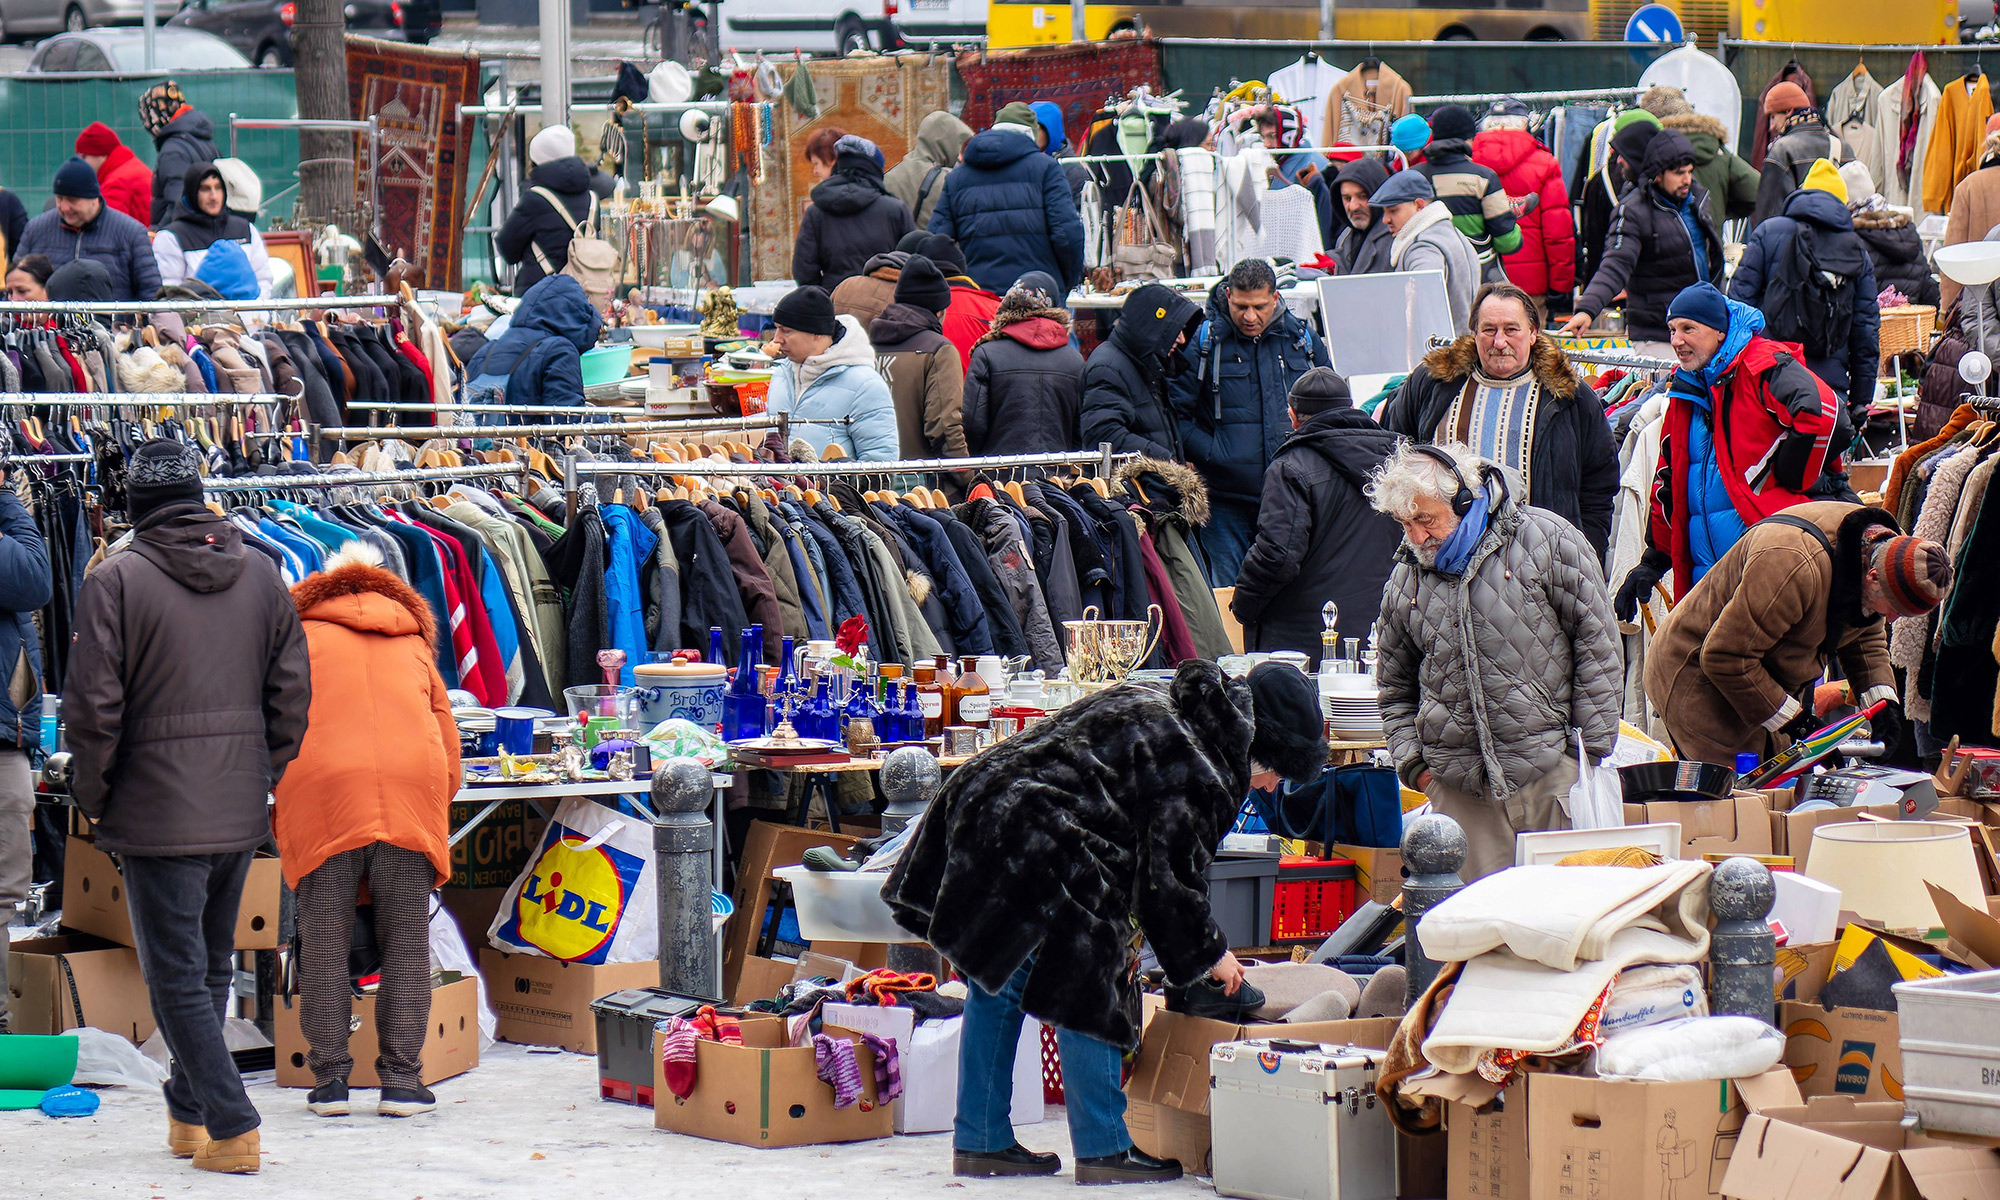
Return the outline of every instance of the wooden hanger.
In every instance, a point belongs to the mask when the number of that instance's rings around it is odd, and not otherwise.
[[[948,499],[942,491],[932,487],[929,492],[932,507],[936,509],[944,509],[950,507]]]

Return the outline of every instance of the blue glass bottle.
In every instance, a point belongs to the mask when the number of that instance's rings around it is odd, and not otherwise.
[[[710,643],[708,661],[712,663],[721,664],[725,662],[723,654],[723,630],[719,627],[711,627],[709,634]]]
[[[899,681],[890,680],[885,683],[885,695],[882,705],[883,713],[876,721],[879,738],[886,743],[904,742],[907,738]]]
[[[911,680],[906,682],[904,689],[903,726],[903,734],[900,740],[919,743],[927,738],[926,719],[916,681]]]
[[[810,723],[812,732],[806,733],[801,729],[802,736],[831,741],[840,741],[837,714],[829,689],[829,679],[823,675],[817,683],[814,697],[810,703]]]
[[[723,734],[725,741],[736,741],[761,737],[765,732],[766,701],[758,688],[759,675],[754,630],[746,629],[743,634],[736,674],[729,691],[724,697]]]
[[[794,639],[788,635],[781,638],[781,660],[777,675],[772,686],[773,702],[779,706],[796,703],[799,686],[799,678],[793,670]]]
[[[879,739],[881,709],[872,698],[867,679],[855,679],[850,696],[843,710],[842,728],[843,732],[847,723],[855,719],[866,719],[875,727]]]

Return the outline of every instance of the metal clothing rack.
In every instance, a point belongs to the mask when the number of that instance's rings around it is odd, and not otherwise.
[[[1564,355],[1573,361],[1637,370],[1668,371],[1678,369],[1678,361],[1635,355],[1601,351],[1579,351],[1563,350]]]
[[[325,427],[318,430],[321,440],[423,440],[433,438],[484,438],[503,439],[530,436],[576,436],[602,434],[620,435],[710,431],[779,427],[777,419],[749,418],[692,418],[567,424],[373,427]]]
[[[0,393],[0,407],[103,407],[136,408],[168,406],[224,406],[289,404],[293,398],[277,394],[132,393]]]
[[[276,310],[375,308],[395,308],[403,303],[399,296],[333,296],[244,300],[132,301],[0,301],[0,314],[52,315],[74,313],[114,315],[136,313],[180,313],[213,311],[252,312]]]
[[[520,462],[449,467],[417,468],[405,471],[369,472],[328,472],[207,479],[203,482],[204,491],[215,492],[251,491],[278,491],[302,488],[330,488],[490,478],[500,476],[527,476],[528,464]]]
[[[94,461],[95,455],[88,453],[68,453],[19,455],[8,455],[0,456],[0,463],[8,466],[19,465],[86,463]]]
[[[1095,452],[1084,451],[869,462],[856,460],[841,460],[807,463],[665,463],[564,459],[564,491],[572,493],[584,475],[675,474],[694,476],[814,476],[932,474],[1035,466],[1096,465],[1104,476],[1110,477],[1119,461],[1135,458],[1135,454],[1114,452],[1110,443],[1101,443]]]
[[[490,404],[448,404],[396,402],[349,402],[347,408],[352,411],[416,413],[435,413],[439,411],[489,413],[587,415],[613,415],[621,413],[642,413],[648,410],[642,405],[570,405]]]
[[[1633,85],[1605,88],[1558,90],[1552,91],[1434,95],[1428,96],[1413,96],[1410,101],[1411,105],[1439,105],[1453,103],[1464,105],[1489,104],[1499,100],[1514,99],[1527,103],[1579,99],[1612,98],[1637,95],[1647,90],[1644,86]]]

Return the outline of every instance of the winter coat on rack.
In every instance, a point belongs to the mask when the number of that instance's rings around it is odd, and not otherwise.
[[[1845,400],[1858,429],[1875,394],[1879,341],[1880,314],[1875,299],[1880,287],[1869,255],[1841,198],[1813,186],[1792,193],[1781,212],[1752,231],[1729,287],[1730,297],[1761,307],[1777,304],[1779,290],[1804,288],[1804,281],[1793,279],[1794,240],[1809,230],[1814,258],[1822,272],[1841,276],[1853,318],[1824,356],[1807,358],[1807,366]]]
[[[955,514],[978,535],[985,549],[987,562],[1007,596],[1013,614],[1027,639],[1034,666],[1052,675],[1063,666],[1062,641],[1058,638],[1021,529],[999,500],[979,498],[957,507]]]
[[[915,143],[907,155],[884,175],[884,184],[889,194],[901,200],[912,214],[916,228],[928,229],[931,216],[943,194],[946,178],[958,164],[961,151],[974,134],[972,129],[951,113],[939,110],[925,116],[918,127]],[[865,324],[872,316],[862,318]]]
[[[875,355],[864,330],[852,316],[838,316],[839,336],[828,350],[799,364],[783,358],[776,365],[767,397],[771,412],[789,412],[795,420],[822,422],[796,425],[793,432],[820,452],[830,444],[838,444],[849,459],[859,461],[895,461],[899,450],[894,399],[876,369]]]
[[[1066,294],[1082,280],[1083,229],[1062,164],[1042,152],[1033,137],[1007,129],[988,129],[965,143],[962,166],[946,176],[941,197],[925,228],[955,239],[964,253],[969,275],[986,291],[1002,295],[1026,272],[1040,270],[1057,279]]]
[[[1943,245],[1948,246],[1983,240],[1996,225],[2000,225],[2000,133],[1987,136],[1980,161],[1986,164],[1963,178],[1952,194]],[[1959,298],[1961,285],[1940,275],[1940,312],[1947,311]]]
[[[707,518],[724,550],[735,586],[750,624],[761,624],[765,631],[764,646],[765,662],[777,666],[782,656],[782,635],[799,632],[786,627],[775,588],[756,544],[742,515],[712,499],[705,499],[696,506]]]
[[[575,278],[561,274],[539,281],[523,298],[506,333],[480,350],[465,366],[468,385],[503,378],[506,403],[569,406],[584,404],[580,355],[594,345],[603,319]]]
[[[849,276],[832,289],[831,298],[836,315],[851,315],[865,328],[869,327],[877,316],[894,301],[894,294],[902,266],[909,256],[909,252],[894,250],[869,257],[859,273]]]
[[[1212,498],[1254,503],[1263,491],[1265,469],[1292,432],[1287,414],[1290,386],[1313,367],[1331,365],[1325,345],[1309,326],[1280,302],[1280,313],[1255,339],[1245,338],[1229,315],[1226,280],[1210,289],[1205,323],[1179,352],[1185,364],[1168,385],[1187,462],[1200,472]]]
[[[182,110],[153,135],[156,153],[153,169],[151,219],[143,224],[149,227],[160,227],[173,213],[179,189],[189,168],[198,164],[210,162],[219,157],[213,137],[213,123],[206,114],[189,106],[183,106]]]
[[[900,925],[930,942],[981,987],[996,992],[1032,954],[1034,962],[1020,1003],[1034,1018],[1129,1048],[1138,1042],[1141,1005],[1128,950],[1135,924],[1145,934],[1172,984],[1191,982],[1220,960],[1228,942],[1210,914],[1204,874],[1247,789],[1254,722],[1248,683],[1227,678],[1213,662],[1195,661],[1181,666],[1168,693],[1125,685],[1079,701],[1059,720],[1043,722],[952,773],[882,891]],[[1017,850],[996,860],[995,840]]]
[[[993,653],[993,627],[980,592],[972,585],[971,564],[965,563],[942,522],[924,518],[921,511],[906,505],[867,505],[862,507],[901,535],[910,552],[905,572],[918,571],[929,581],[927,589],[920,584],[915,590],[928,592],[919,605],[928,610],[935,601],[937,615],[943,619],[933,628],[941,647],[956,655]]]
[[[74,757],[73,801],[97,823],[97,845],[107,852],[147,855],[222,854],[256,849],[270,836],[265,798],[297,754],[306,730],[311,696],[307,642],[291,598],[270,558],[248,549],[236,525],[190,502],[159,508],[140,521],[129,548],[109,555],[82,583],[64,691],[66,745]]]
[[[803,642],[808,636],[801,596],[801,584],[794,570],[785,544],[772,517],[771,510],[762,497],[752,493],[744,493],[749,496],[743,518],[749,528],[750,536],[772,586],[776,602],[781,615],[783,632]],[[767,646],[778,641],[770,636],[767,628]],[[782,654],[781,642],[774,653]]]
[[[893,250],[898,242],[915,227],[908,205],[885,190],[882,169],[872,156],[852,151],[838,152],[833,173],[814,187],[794,243],[791,277],[801,286],[816,285],[830,290],[851,276],[861,273],[873,256]]]
[[[12,489],[0,489],[0,658],[11,679],[24,661],[36,682],[33,693],[38,698],[44,691],[43,655],[35,615],[50,603],[53,587],[50,555],[37,523]],[[0,744],[28,750],[39,745],[41,725],[39,706],[30,715],[19,712],[9,694],[0,693]]]
[[[1924,211],[1950,213],[1955,187],[1984,161],[1983,142],[1989,136],[1984,129],[1994,110],[1987,78],[1981,74],[1969,91],[1962,77],[1943,86],[1925,159],[1921,192]]]
[[[30,254],[44,254],[57,269],[75,260],[92,260],[103,266],[109,275],[113,300],[153,300],[161,287],[158,266],[145,227],[123,213],[106,206],[79,230],[66,226],[59,211],[53,208],[28,220],[18,245],[10,250],[11,262]]]
[[[451,877],[448,806],[460,785],[460,743],[445,686],[431,658],[436,626],[431,610],[414,590],[384,567],[374,548],[356,545],[328,559],[327,570],[296,585],[291,594],[303,624],[316,694],[298,756],[275,789],[274,827],[287,884],[291,886],[335,855],[381,842],[425,855],[440,885]]]
[[[990,330],[974,345],[963,391],[963,424],[968,450],[976,455],[1059,452],[1079,447],[1078,414],[1084,358],[1070,342],[1070,314],[1059,305],[1043,308],[1027,303],[1003,303]]]
[[[609,622],[606,593],[606,531],[598,507],[581,504],[562,537],[555,542],[545,559],[550,573],[565,598],[565,686],[579,686],[602,682],[602,674],[596,663],[596,654],[609,645]]]
[[[658,503],[678,567],[678,579],[681,590],[681,625],[678,646],[706,650],[711,627],[722,628],[726,647],[740,644],[741,632],[750,622],[741,590],[737,586],[734,562],[707,514],[691,502],[677,499]],[[594,669],[594,654],[586,669]]]
[[[962,413],[964,380],[958,352],[943,335],[940,314],[912,304],[891,304],[870,326],[870,338],[877,355],[878,368],[889,387],[894,405],[901,456],[907,459],[968,456]]]
[[[1159,285],[1146,285],[1132,292],[1110,336],[1092,354],[1082,376],[1081,420],[1084,446],[1109,442],[1116,452],[1141,454],[1170,461],[1184,461],[1182,440],[1168,397],[1169,360],[1173,358],[1177,338],[1195,333],[1203,313],[1195,303]]]
[[[575,229],[588,217],[592,198],[591,171],[578,156],[568,156],[532,167],[524,191],[494,241],[503,259],[517,265],[512,294],[525,298],[531,288],[548,274],[564,271]],[[556,195],[565,210],[559,213],[535,188],[542,188]],[[553,271],[545,271],[533,248],[539,247]]]
[[[1854,229],[1866,247],[1871,260],[1877,289],[1896,288],[1914,304],[1937,306],[1940,296],[1938,279],[1931,272],[1920,238],[1910,215],[1885,208],[1865,208],[1852,213]]]
[[[1501,265],[1510,280],[1533,296],[1560,295],[1566,301],[1575,284],[1575,234],[1568,191],[1555,157],[1525,130],[1497,129],[1480,132],[1470,142],[1473,161],[1494,171],[1503,186],[1503,196],[1538,196],[1536,209],[1519,218],[1520,245],[1513,251],[1502,251]]]
[[[1128,509],[1145,523],[1169,578],[1199,657],[1215,659],[1234,649],[1224,628],[1214,592],[1208,583],[1205,564],[1195,545],[1194,532],[1206,525],[1209,514],[1207,490],[1199,475],[1185,465],[1140,457],[1120,466],[1117,477],[1128,494]]]
[[[1258,514],[1256,536],[1238,572],[1231,609],[1243,628],[1244,651],[1296,650],[1307,654],[1317,670],[1322,647],[1321,605],[1330,599],[1339,606],[1340,633],[1363,639],[1377,615],[1402,531],[1393,519],[1374,510],[1364,492],[1368,479],[1394,449],[1400,438],[1352,406],[1330,409],[1303,422],[1281,448],[1267,472]]]
[[[1932,737],[1940,738],[1960,737],[1971,743],[1993,745],[2000,737],[1995,718],[2000,711],[2000,670],[1994,651],[1996,625],[2000,625],[2000,571],[2000,490],[1989,486],[1955,563],[1961,569],[1939,618],[1937,647],[1930,687]]]

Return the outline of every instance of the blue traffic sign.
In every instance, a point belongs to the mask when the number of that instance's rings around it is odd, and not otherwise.
[[[1664,4],[1649,3],[1634,11],[1628,21],[1625,31],[1625,40],[1629,42],[1648,42],[1678,44],[1685,40],[1684,28],[1677,14]]]

